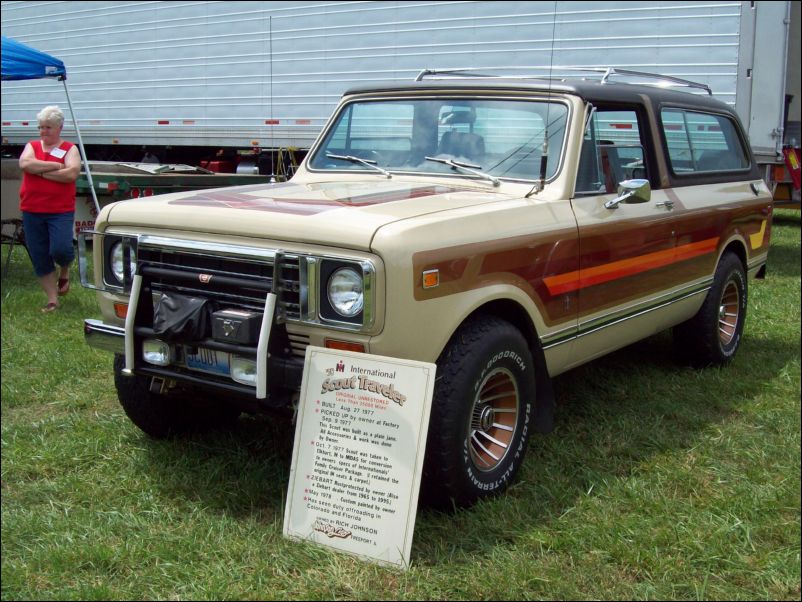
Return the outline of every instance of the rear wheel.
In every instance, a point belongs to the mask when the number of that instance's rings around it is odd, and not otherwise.
[[[133,423],[149,436],[159,439],[192,431],[220,429],[233,427],[240,413],[239,409],[221,402],[197,398],[185,392],[175,391],[168,394],[153,393],[150,388],[151,378],[139,375],[129,376],[123,375],[124,359],[123,355],[115,355],[114,364],[114,378],[119,401],[124,410]]]
[[[745,322],[747,302],[747,280],[743,264],[734,253],[724,253],[717,268],[713,283],[701,308],[693,318],[674,328],[675,343],[679,354],[684,360],[697,367],[727,363],[732,359],[739,348]]]
[[[438,370],[428,435],[423,488],[424,499],[435,507],[467,506],[482,498],[501,492],[513,481],[523,461],[531,428],[535,396],[533,361],[525,339],[517,329],[506,321],[493,317],[484,317],[467,323],[459,329],[438,361]]]

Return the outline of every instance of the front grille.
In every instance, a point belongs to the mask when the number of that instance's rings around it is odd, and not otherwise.
[[[148,275],[153,293],[174,292],[213,299],[219,307],[235,307],[263,311],[267,291],[273,290],[274,257],[240,256],[225,256],[194,250],[154,247],[139,244],[137,262]],[[274,256],[279,258],[278,282],[275,291],[278,297],[277,316],[278,321],[300,319],[300,269],[298,256],[286,255],[276,252]]]
[[[288,336],[291,348],[291,353],[295,356],[303,358],[305,357],[306,349],[310,343],[310,339],[308,335],[289,332]]]

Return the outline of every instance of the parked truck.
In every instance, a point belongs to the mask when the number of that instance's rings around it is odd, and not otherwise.
[[[168,194],[108,205],[98,216],[91,254],[79,243],[82,285],[96,289],[102,319],[86,319],[83,332],[89,345],[114,353],[114,381],[119,401],[129,418],[144,432],[159,439],[199,428],[234,426],[240,414],[315,409],[346,415],[368,404],[377,424],[388,406],[398,404],[402,425],[415,422],[386,372],[366,389],[381,394],[366,397],[346,351],[437,363],[423,468],[423,496],[437,507],[466,506],[508,488],[521,466],[531,433],[552,429],[554,401],[549,378],[671,327],[678,355],[697,367],[731,361],[742,341],[750,280],[765,277],[772,227],[772,203],[738,118],[729,106],[704,95],[626,83],[633,72],[610,68],[599,81],[576,79],[558,83],[437,71],[409,82],[351,88],[290,182]],[[381,481],[368,471],[364,481],[331,479],[322,463],[321,482],[311,479],[303,510],[316,518],[328,509],[356,505],[361,491],[376,503]],[[312,442],[325,455],[340,449],[339,465],[358,469],[356,441],[372,428],[370,423],[345,421]],[[323,388],[302,396],[303,369],[321,346],[339,355]],[[705,84],[639,72],[650,81],[706,90]],[[395,459],[411,453],[402,426],[394,448],[380,448]]]
[[[202,165],[216,171],[290,175],[347,88],[357,85],[408,81],[425,67],[486,69],[531,75],[533,66],[542,68],[544,75],[559,78],[574,75],[568,67],[614,66],[686,78],[707,84],[717,98],[734,107],[745,125],[764,178],[778,199],[792,196],[790,166],[800,142],[800,4],[796,2],[674,2],[664,5],[651,2],[315,2],[58,2],[50,3],[2,2],[3,34],[61,58],[68,67],[75,108],[91,160],[139,162],[147,155],[164,163]],[[61,103],[63,91],[44,80],[2,86],[2,143],[6,156],[18,156],[24,142],[36,136],[35,114],[43,105]]]

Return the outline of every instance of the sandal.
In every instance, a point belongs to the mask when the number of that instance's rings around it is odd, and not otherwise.
[[[54,311],[58,309],[59,306],[58,303],[53,302],[49,302],[49,303],[41,308],[41,312],[44,313],[49,313]]]
[[[68,278],[58,278],[58,295],[61,296],[67,295],[70,289],[70,282]]]

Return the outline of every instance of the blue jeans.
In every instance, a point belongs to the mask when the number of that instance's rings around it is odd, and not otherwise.
[[[56,263],[60,266],[67,266],[74,260],[75,254],[73,243],[74,219],[74,212],[60,213],[32,213],[23,211],[23,223],[26,245],[31,258],[36,275],[41,277],[54,272]]]

